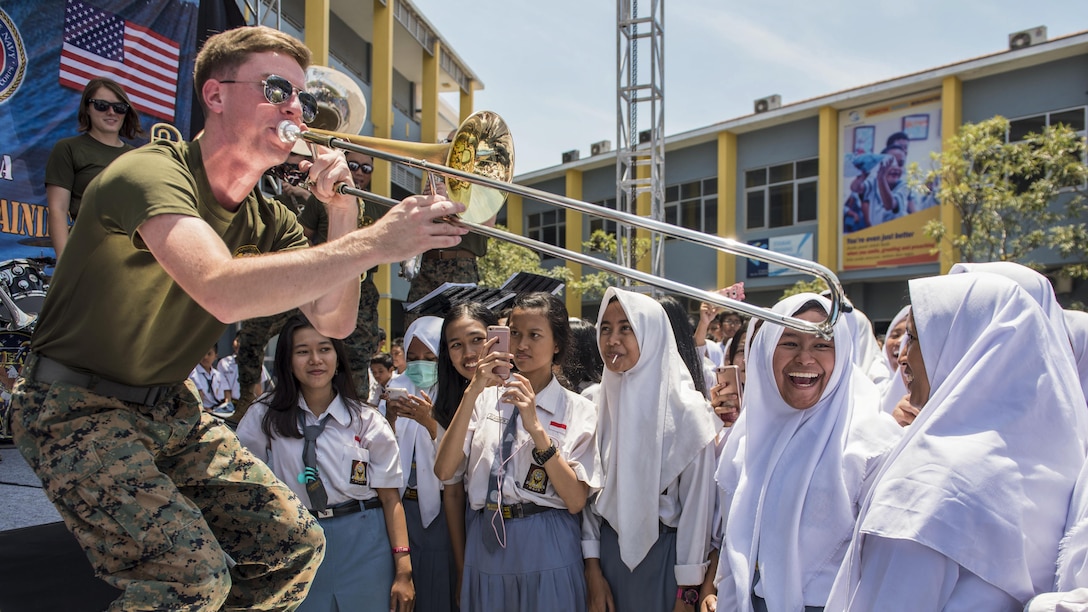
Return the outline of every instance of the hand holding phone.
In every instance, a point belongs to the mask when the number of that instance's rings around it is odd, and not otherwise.
[[[389,388],[386,392],[386,400],[389,401],[402,400],[407,398],[408,394],[407,389],[403,388]]]
[[[727,397],[725,404],[720,407],[732,410],[738,410],[741,402],[741,389],[739,379],[739,366],[731,365],[726,366],[720,366],[715,368],[716,380],[717,384],[720,388],[716,394],[720,397]]]
[[[509,353],[510,343],[510,330],[508,326],[502,326],[494,325],[487,328],[487,339],[497,338],[497,340],[491,348],[491,352]],[[505,380],[510,376],[510,366],[496,366],[493,370],[494,374]]]

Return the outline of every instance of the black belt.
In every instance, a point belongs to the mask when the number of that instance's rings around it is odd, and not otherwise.
[[[111,397],[125,402],[148,406],[154,406],[172,392],[174,385],[150,386],[136,386],[123,384],[102,378],[95,374],[80,372],[41,354],[32,354],[28,361],[32,366],[29,370],[28,378],[37,382],[48,383],[60,382],[86,388],[100,395]],[[36,357],[36,362],[29,361],[32,357]]]
[[[337,517],[382,507],[382,503],[378,497],[366,500],[353,500],[328,508],[323,511],[315,511],[311,509],[310,512],[318,519]]]
[[[527,503],[519,503],[508,505],[501,505],[503,519],[511,519],[522,518],[550,510],[554,510],[557,508],[548,507],[526,502]],[[488,503],[485,507],[487,511],[494,512],[498,510],[498,505],[493,503]]]
[[[407,487],[403,499],[408,500],[418,500],[418,492],[417,488]]]

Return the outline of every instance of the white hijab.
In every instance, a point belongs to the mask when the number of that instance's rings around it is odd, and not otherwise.
[[[873,332],[872,324],[868,317],[855,307],[841,315],[847,324],[854,346],[854,361],[865,375],[873,382],[878,385],[884,384],[891,375],[891,371],[882,356],[882,352]]]
[[[884,353],[887,363],[892,374],[888,381],[881,387],[882,398],[880,411],[891,414],[900,400],[909,392],[903,381],[902,372],[896,357],[890,351],[886,340],[885,342]],[[910,311],[910,306],[904,306],[890,323],[888,329],[888,334],[901,322],[905,320]]]
[[[864,534],[914,541],[941,554],[1022,603],[1053,586],[1058,544],[1063,532],[1070,495],[1085,458],[1088,430],[1082,393],[1069,360],[1053,357],[1067,350],[1068,340],[1051,326],[1036,302],[1013,281],[990,273],[922,278],[909,282],[913,314],[920,348],[931,388],[930,397],[918,417],[887,458],[862,509],[849,553],[838,574],[827,608],[844,610],[858,582]]]
[[[598,402],[600,419],[598,438],[604,472],[603,488],[596,502],[597,511],[618,533],[621,559],[631,570],[641,562],[659,536],[659,495],[675,480],[688,464],[714,440],[721,423],[708,406],[707,400],[695,388],[689,371],[678,353],[669,320],[662,306],[649,296],[610,287],[604,294],[597,323],[598,330],[605,310],[613,296],[620,302],[637,340],[641,356],[635,366],[622,374],[604,369]]]
[[[1080,379],[1082,388],[1088,397],[1088,312],[1067,310],[1062,313],[1065,320],[1067,334],[1069,338]]]
[[[422,523],[425,528],[439,515],[441,504],[440,492],[443,486],[434,473],[434,467],[436,456],[436,441],[431,439],[430,434],[426,428],[413,419],[398,416],[396,423],[396,433],[400,450],[401,465],[405,486],[400,489],[402,498],[408,481],[414,456],[416,464],[416,482]],[[434,316],[424,316],[416,319],[406,331],[404,338],[404,349],[406,353],[413,339],[417,339],[438,356],[442,319]],[[410,394],[420,396],[420,391],[405,374],[400,374],[390,383],[390,387],[402,387],[407,389]],[[424,389],[434,402],[436,399],[437,385],[429,389]]]
[[[1080,587],[1088,586],[1088,463],[1086,463],[1077,482],[1067,521],[1067,530],[1059,548],[1059,555],[1057,573],[1057,591],[1067,591]],[[1088,312],[1066,310],[1064,314],[1068,334],[1080,377],[1082,389],[1088,389]]]
[[[768,610],[803,610],[805,605],[823,605],[831,580],[850,540],[867,460],[890,448],[900,434],[894,423],[868,405],[860,405],[859,398],[872,398],[873,384],[852,360],[855,348],[847,322],[841,318],[834,327],[835,364],[822,395],[816,405],[801,411],[783,401],[771,363],[784,328],[767,322],[752,336],[747,361],[746,406],[726,443],[716,477],[724,493],[723,509],[727,504],[723,550],[731,573],[718,588],[736,592],[719,598],[723,601],[736,601],[740,610],[750,611],[753,576],[757,560]],[[793,315],[807,302],[816,301],[829,310],[831,302],[820,296],[804,292],[782,300],[773,308],[777,313]],[[822,572],[825,579],[812,579]]]
[[[1011,280],[1020,286],[1039,306],[1056,331],[1063,336],[1067,335],[1064,312],[1054,292],[1051,282],[1043,275],[1036,271],[1015,262],[1000,261],[981,263],[957,263],[950,269],[949,274],[970,273],[987,273],[1000,275]]]

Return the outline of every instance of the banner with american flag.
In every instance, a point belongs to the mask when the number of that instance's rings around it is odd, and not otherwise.
[[[64,42],[61,50],[59,80],[62,85],[81,91],[88,81],[96,76],[108,75],[123,86],[137,110],[170,121],[175,118],[175,100],[177,91],[179,60],[179,45],[175,41],[113,14],[77,0],[67,0],[64,23]]]
[[[81,92],[90,78],[104,75],[120,82],[136,109],[145,134],[129,142],[137,146],[146,143],[153,123],[169,122],[189,138],[194,100],[192,69],[198,46],[198,23],[202,6],[232,3],[237,0],[0,0],[0,265],[8,259],[52,256],[44,182],[46,163],[56,141],[78,134]]]

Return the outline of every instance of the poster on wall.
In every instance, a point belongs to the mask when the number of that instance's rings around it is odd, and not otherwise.
[[[814,235],[810,232],[806,233],[776,236],[748,241],[748,244],[793,257],[810,261],[814,260],[813,249]],[[800,273],[795,269],[770,262],[747,259],[747,278],[774,277]]]
[[[45,195],[45,166],[56,141],[78,135],[78,114],[83,87],[92,78],[105,75],[121,84],[141,118],[144,135],[130,143],[137,146],[147,142],[153,123],[166,122],[188,135],[193,92],[192,77],[199,6],[197,0],[16,0],[0,5],[0,180],[0,266],[5,260],[53,257]]]
[[[923,172],[931,167],[931,154],[941,150],[941,100],[940,91],[936,91],[840,112],[840,151],[844,152],[840,168],[841,234],[841,269],[848,270],[934,262],[938,256],[930,253],[935,243],[923,233],[924,224],[939,215],[937,201],[923,190],[911,189],[908,183],[908,168],[915,162]]]

